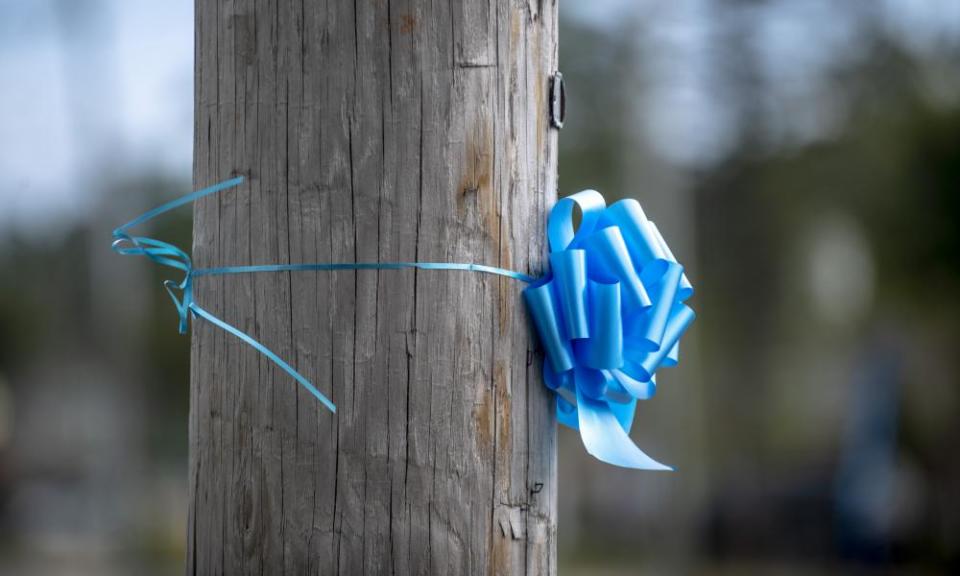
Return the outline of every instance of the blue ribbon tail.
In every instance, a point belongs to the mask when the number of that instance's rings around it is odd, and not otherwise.
[[[634,444],[607,402],[588,398],[578,388],[577,407],[579,429],[583,444],[589,453],[600,460],[613,465],[635,469],[672,471],[673,468],[660,463],[648,456]]]
[[[336,414],[336,406],[304,377],[287,363],[261,343],[233,326],[221,320],[194,303],[191,303],[189,307],[194,314],[212,323],[227,332],[237,337],[255,349],[289,374],[321,402],[332,412]]]

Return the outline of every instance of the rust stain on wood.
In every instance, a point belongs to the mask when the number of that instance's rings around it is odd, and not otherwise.
[[[492,399],[492,395],[488,390],[484,389],[480,392],[480,400],[475,408],[474,415],[477,432],[477,443],[482,453],[490,454],[494,445],[494,440],[493,435],[494,431],[493,420],[494,414],[492,408],[493,404]]]
[[[412,15],[408,14],[401,15],[401,21],[399,31],[402,34],[408,34],[412,33],[416,26],[417,22],[416,18]]]
[[[507,295],[505,294],[499,299],[498,316],[498,323],[499,333],[501,336],[507,333],[509,318],[512,310],[511,299],[512,294]]]
[[[509,389],[509,382],[507,372],[507,368],[502,360],[498,359],[495,363],[494,368],[494,389],[498,410],[497,418],[499,427],[498,432],[498,436],[499,440],[497,446],[498,451],[511,450],[509,440],[511,432],[512,411],[511,393]]]
[[[504,336],[509,331],[509,321],[513,311],[513,302],[517,295],[516,291],[512,287],[512,280],[502,279],[500,281],[501,289],[498,300],[498,327],[500,336]],[[508,269],[512,269],[512,265],[509,250],[504,250],[501,256],[501,267]]]
[[[462,219],[470,215],[469,210],[480,211],[475,215],[480,218],[484,234],[490,240],[498,239],[500,231],[499,216],[492,185],[493,155],[493,141],[491,130],[482,118],[476,127],[468,131],[468,136],[464,153],[464,171],[458,187],[457,202],[458,214]]]

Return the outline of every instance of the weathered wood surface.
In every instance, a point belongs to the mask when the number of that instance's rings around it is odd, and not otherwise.
[[[195,290],[198,303],[258,339],[295,366],[338,404],[336,416],[258,353],[202,320],[194,323],[191,381],[188,574],[553,574],[556,570],[556,426],[521,299],[519,281],[475,273],[404,270],[282,273],[199,278]],[[196,0],[195,184],[200,187],[240,173],[249,178],[241,188],[202,200],[195,210],[194,255],[197,266],[288,262],[451,261],[484,263],[539,274],[545,261],[545,217],[556,196],[556,131],[549,127],[546,107],[549,75],[557,68],[557,8],[555,0],[349,1],[284,0]]]

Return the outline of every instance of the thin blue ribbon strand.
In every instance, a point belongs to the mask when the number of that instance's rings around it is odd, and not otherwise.
[[[390,270],[411,269],[434,270],[457,270],[493,274],[503,276],[527,283],[534,282],[534,278],[525,274],[501,268],[484,265],[459,263],[425,262],[362,262],[358,263],[325,263],[235,266],[193,270],[193,277],[268,272],[328,271],[345,270]]]
[[[190,316],[204,319],[248,344],[290,375],[332,412],[336,412],[335,404],[306,378],[262,343],[199,306],[193,299],[193,279],[197,277],[253,273],[278,272],[352,270],[386,270],[409,269],[436,270],[458,270],[499,275],[529,283],[535,279],[525,274],[487,265],[462,263],[422,262],[384,262],[289,264],[234,266],[200,269],[194,269],[189,255],[177,246],[148,237],[130,235],[129,230],[174,209],[192,203],[199,199],[240,185],[245,179],[240,176],[191,193],[148,211],[113,231],[113,250],[122,255],[145,256],[157,263],[183,272],[183,278],[178,282],[167,280],[164,285],[178,312],[180,333],[186,333]]]
[[[167,280],[163,283],[177,309],[180,333],[186,333],[190,317],[203,319],[245,342],[286,372],[334,413],[336,405],[295,369],[260,342],[199,306],[193,299],[193,278],[252,273],[350,270],[454,270],[493,274],[528,283],[523,296],[545,352],[543,371],[545,385],[556,394],[558,422],[579,431],[586,450],[600,460],[617,466],[654,470],[673,470],[644,454],[629,438],[637,401],[652,398],[656,389],[655,370],[677,364],[680,338],[694,319],[694,312],[684,304],[694,291],[656,226],[648,220],[636,200],[624,200],[607,207],[601,194],[590,189],[559,200],[549,215],[547,231],[551,272],[539,279],[515,271],[480,264],[440,262],[383,262],[272,264],[194,269],[189,255],[175,245],[148,237],[131,235],[129,230],[169,211],[244,183],[244,177],[236,177],[170,201],[141,215],[113,231],[113,249],[121,255],[143,256],[183,274],[181,281]],[[580,227],[574,228],[574,208],[581,212]]]

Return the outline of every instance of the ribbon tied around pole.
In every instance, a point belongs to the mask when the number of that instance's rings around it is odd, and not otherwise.
[[[559,200],[548,217],[549,260],[551,272],[539,280],[520,272],[482,264],[450,262],[373,262],[265,264],[195,269],[189,255],[177,246],[148,237],[132,235],[129,230],[173,209],[244,183],[244,177],[237,177],[170,201],[113,230],[113,250],[122,255],[142,256],[183,274],[181,279],[163,282],[178,311],[180,333],[186,333],[191,318],[202,318],[253,347],[297,381],[331,411],[335,412],[335,404],[300,373],[260,342],[202,308],[194,299],[193,281],[200,277],[237,274],[345,270],[451,270],[496,274],[529,284],[523,295],[545,352],[543,371],[545,385],[556,394],[558,422],[578,430],[589,453],[601,460],[619,466],[644,469],[669,470],[636,447],[628,436],[638,400],[650,399],[656,390],[655,372],[659,367],[677,364],[679,339],[695,317],[693,311],[684,304],[694,290],[654,224],[647,219],[636,200],[623,200],[607,207],[601,194],[590,189]],[[575,229],[573,211],[578,207],[582,216],[579,227]]]

